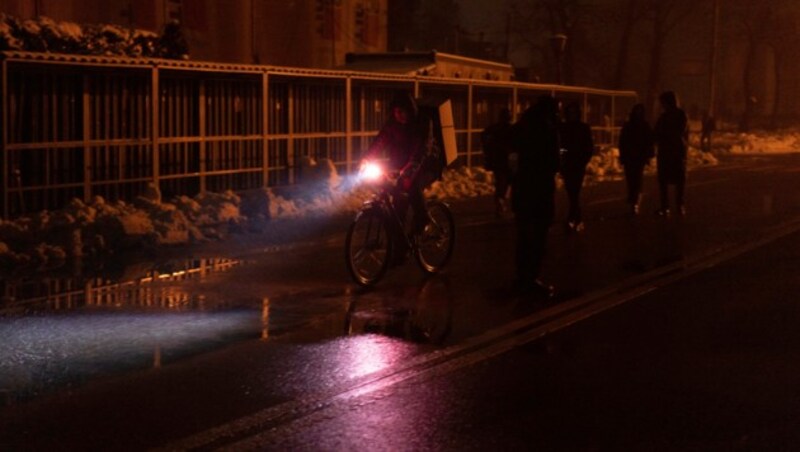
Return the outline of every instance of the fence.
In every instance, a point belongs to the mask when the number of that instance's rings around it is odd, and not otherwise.
[[[301,178],[300,162],[303,157],[332,159],[340,173],[349,171],[387,118],[387,106],[396,89],[407,89],[419,97],[452,100],[460,164],[473,165],[481,163],[480,131],[496,119],[500,108],[511,108],[516,116],[542,94],[551,93],[567,101],[581,102],[586,120],[592,125],[598,145],[614,143],[619,127],[637,95],[632,92],[562,86],[286,68],[142,59],[8,52],[2,54],[2,218],[65,206],[73,197],[87,201],[98,195],[111,200],[130,200],[141,194],[150,182],[157,184],[165,197],[231,189],[238,191],[294,184]]]

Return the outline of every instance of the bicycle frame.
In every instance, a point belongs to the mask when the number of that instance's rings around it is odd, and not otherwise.
[[[405,231],[406,223],[397,210],[395,201],[397,196],[402,196],[402,194],[396,193],[396,183],[387,177],[385,177],[381,184],[379,190],[371,200],[365,202],[361,209],[363,211],[371,209],[379,211],[382,217],[387,219],[391,219],[388,226],[392,235],[391,239],[396,245],[398,240],[404,240],[403,244],[409,249],[413,249],[414,243]]]

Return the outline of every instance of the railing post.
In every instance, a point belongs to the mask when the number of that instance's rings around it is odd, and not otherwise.
[[[468,87],[468,92],[467,101],[468,105],[467,114],[467,167],[470,168],[472,167],[472,143],[473,101],[473,84],[469,82]]]
[[[159,144],[160,104],[160,73],[158,67],[154,66],[151,72],[151,134],[153,183],[160,191],[160,154]]]
[[[84,194],[83,198],[84,202],[89,202],[92,196],[91,181],[92,166],[91,161],[91,150],[89,143],[91,139],[91,100],[88,75],[84,73],[83,78],[82,95],[82,116],[83,124],[82,129],[83,151],[83,190]]]
[[[8,65],[6,60],[2,58],[2,91],[0,100],[2,103],[2,116],[0,124],[2,131],[2,141],[0,144],[0,153],[2,153],[2,161],[0,161],[0,173],[2,181],[2,219],[9,219],[9,182],[10,172],[8,166],[9,161],[7,148],[8,142],[8,129],[10,122],[8,119]]]
[[[512,104],[511,108],[512,114],[512,121],[516,123],[518,116],[518,88],[519,87],[515,86],[512,89]]]
[[[199,153],[200,192],[201,193],[206,193],[206,175],[207,171],[206,150],[206,120],[207,110],[206,87],[206,78],[201,78],[199,85],[199,100],[198,129],[200,137],[198,153]]]
[[[582,117],[582,122],[588,122],[588,111],[589,107],[588,98],[588,93],[584,92],[583,95]]]
[[[263,72],[262,75],[262,168],[263,176],[262,186],[266,189],[269,185],[269,103],[269,77],[268,72]]]
[[[288,128],[287,149],[287,158],[286,158],[288,173],[288,183],[293,184],[296,179],[296,172],[294,154],[294,122],[295,94],[294,83],[289,83],[287,91],[288,93],[287,104],[287,124]]]
[[[346,173],[349,174],[353,171],[353,164],[352,160],[353,146],[352,140],[353,120],[352,85],[352,80],[351,76],[347,76],[346,81],[345,105],[346,111],[346,129],[345,133],[346,139]]]
[[[611,129],[609,133],[611,143],[608,145],[613,146],[616,141],[616,96],[612,94],[611,97],[611,118],[610,125]]]

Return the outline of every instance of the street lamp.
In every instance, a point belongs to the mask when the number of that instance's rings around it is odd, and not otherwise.
[[[550,37],[550,43],[554,53],[556,61],[556,80],[557,84],[563,84],[562,68],[563,56],[567,40],[567,36],[564,34],[558,33],[560,34],[555,34]]]

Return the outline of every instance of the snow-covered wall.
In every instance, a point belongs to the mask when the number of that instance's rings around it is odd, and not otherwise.
[[[0,51],[9,50],[74,54],[85,55],[98,55],[140,57],[152,57],[176,59],[188,59],[188,48],[179,28],[175,23],[168,24],[161,35],[146,30],[132,29],[112,24],[81,25],[71,22],[59,22],[43,16],[30,20],[21,20],[0,12]]]

